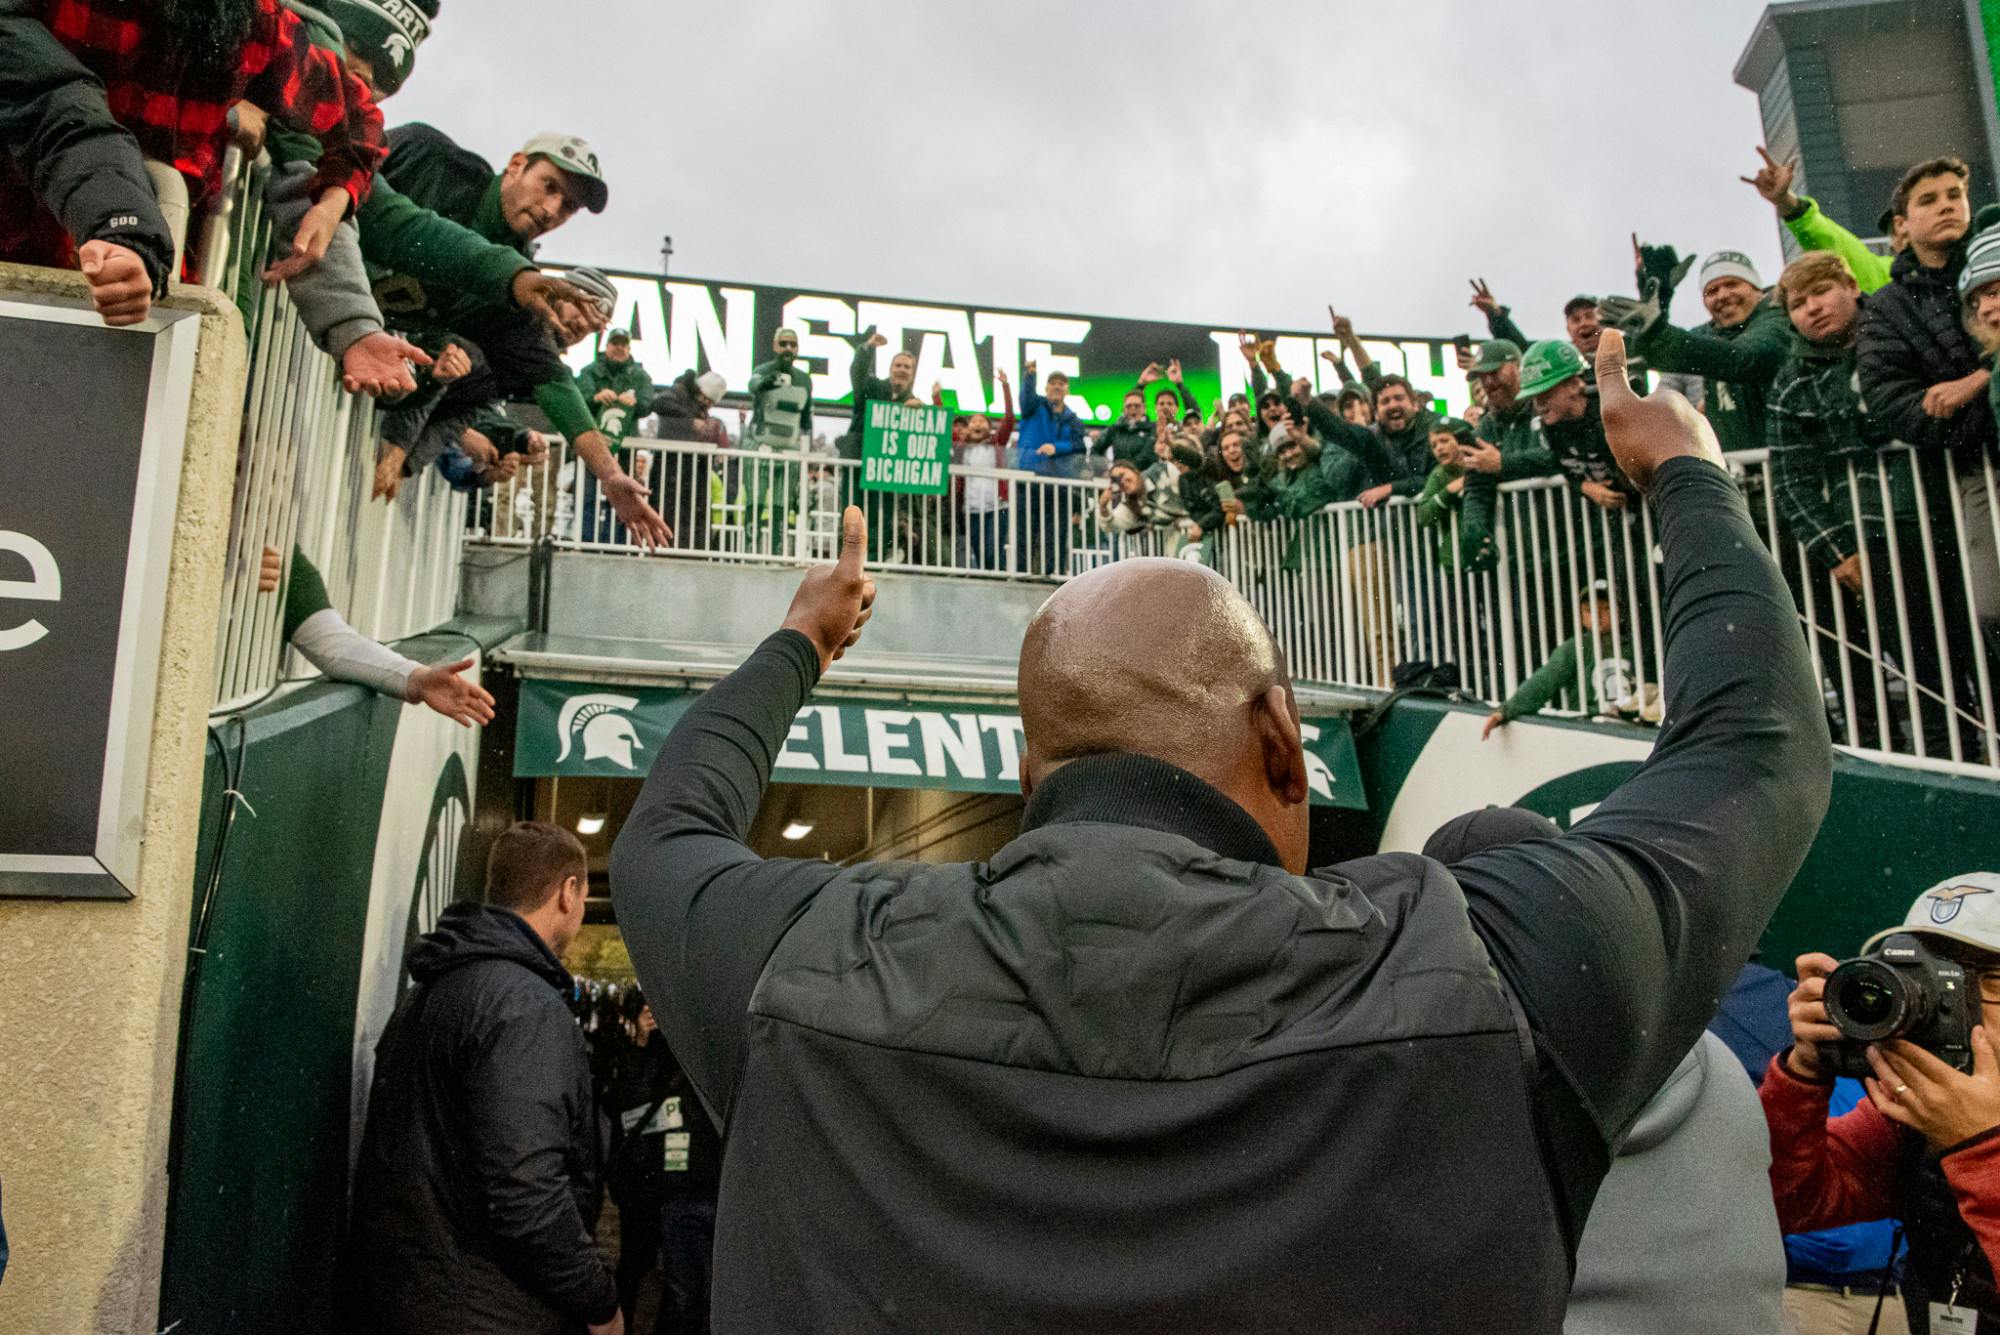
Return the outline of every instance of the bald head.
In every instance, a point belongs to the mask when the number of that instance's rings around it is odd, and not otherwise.
[[[1294,841],[1300,870],[1304,860],[1305,770],[1288,671],[1267,627],[1240,594],[1217,573],[1185,560],[1138,559],[1103,566],[1065,584],[1047,600],[1026,631],[1017,677],[1027,748],[1024,776],[1030,789],[1061,764],[1084,756],[1116,753],[1145,754],[1187,770],[1232,797],[1263,824],[1289,865]]]

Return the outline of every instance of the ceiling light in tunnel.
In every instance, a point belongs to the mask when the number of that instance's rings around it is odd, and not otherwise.
[[[577,824],[578,833],[587,836],[597,834],[603,830],[608,817],[602,813],[580,814]]]
[[[812,832],[814,824],[794,821],[786,826],[782,832],[782,837],[787,840],[794,841],[802,839]]]

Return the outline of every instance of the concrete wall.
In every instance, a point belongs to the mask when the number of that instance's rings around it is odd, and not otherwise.
[[[742,565],[678,558],[639,559],[613,554],[557,552],[551,585],[549,633],[561,636],[596,636],[640,640],[755,645],[781,624],[803,571],[794,567]],[[980,580],[883,572],[874,575],[880,596],[865,639],[868,654],[960,658],[1014,663],[1028,621],[1053,590],[1053,585],[1013,580]],[[496,573],[495,592],[506,587]]]
[[[0,901],[0,1179],[12,1256],[0,1294],[0,1331],[53,1335],[154,1331],[166,1193],[165,1156],[202,778],[205,718],[210,701],[223,561],[245,373],[245,341],[236,310],[211,291],[181,289],[166,305],[201,311],[200,344],[169,575],[138,887],[130,902]],[[0,285],[16,298],[88,305],[86,286],[79,275],[0,264]],[[87,466],[87,443],[79,443],[79,465]]]

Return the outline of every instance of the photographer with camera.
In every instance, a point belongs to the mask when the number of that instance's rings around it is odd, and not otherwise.
[[[2000,1332],[2000,1291],[1994,1280],[2000,1249],[2000,1068],[1985,1020],[2000,1022],[2000,873],[1971,873],[1946,880],[1917,897],[1902,925],[1871,937],[1860,958],[1841,963],[1823,954],[1802,955],[1789,1007],[1794,1044],[1774,1059],[1760,1090],[1772,1141],[1771,1176],[1780,1222],[1789,1233],[1893,1216],[1902,1220],[1909,1251],[1902,1283],[1913,1333]],[[1863,1076],[1869,1099],[1850,1113],[1829,1120],[1826,1109],[1836,1075]]]

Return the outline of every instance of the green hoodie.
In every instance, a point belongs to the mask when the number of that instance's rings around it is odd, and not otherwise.
[[[1765,446],[1766,404],[1773,381],[1789,355],[1793,330],[1789,320],[1768,291],[1742,324],[1725,330],[1712,323],[1687,331],[1661,320],[1635,343],[1635,350],[1646,358],[1651,369],[1703,376],[1706,414],[1725,453],[1756,449]]]
[[[1276,471],[1246,499],[1246,510],[1254,520],[1305,519],[1340,499],[1321,461],[1320,451],[1310,449],[1298,469]]]
[[[1610,703],[1601,699],[1601,683],[1597,670],[1601,641],[1607,636],[1578,637],[1562,642],[1549,657],[1502,705],[1499,712],[1506,722],[1537,713],[1561,696],[1573,696],[1579,675],[1578,657],[1580,644],[1582,657],[1581,674],[1590,698],[1586,706],[1592,714],[1607,713]]]
[[[1429,473],[1416,506],[1418,524],[1436,529],[1435,554],[1438,565],[1447,570],[1457,569],[1462,560],[1465,570],[1476,573],[1494,570],[1497,560],[1493,534],[1496,493],[1492,485],[1480,485],[1480,476],[1438,465]],[[1458,516],[1458,543],[1455,551],[1450,540],[1451,516]],[[1467,481],[1459,494],[1448,490],[1450,483],[1463,474]]]
[[[1127,462],[1143,470],[1155,460],[1156,425],[1150,417],[1142,417],[1132,422],[1122,416],[1101,431],[1099,446],[1114,461]]]
[[[598,427],[614,444],[622,440],[641,417],[648,412],[654,389],[651,377],[636,360],[629,357],[620,364],[601,354],[576,377],[578,391],[596,416]],[[606,388],[616,395],[632,393],[635,403],[628,405],[617,401],[607,404],[596,404],[595,395]]]

